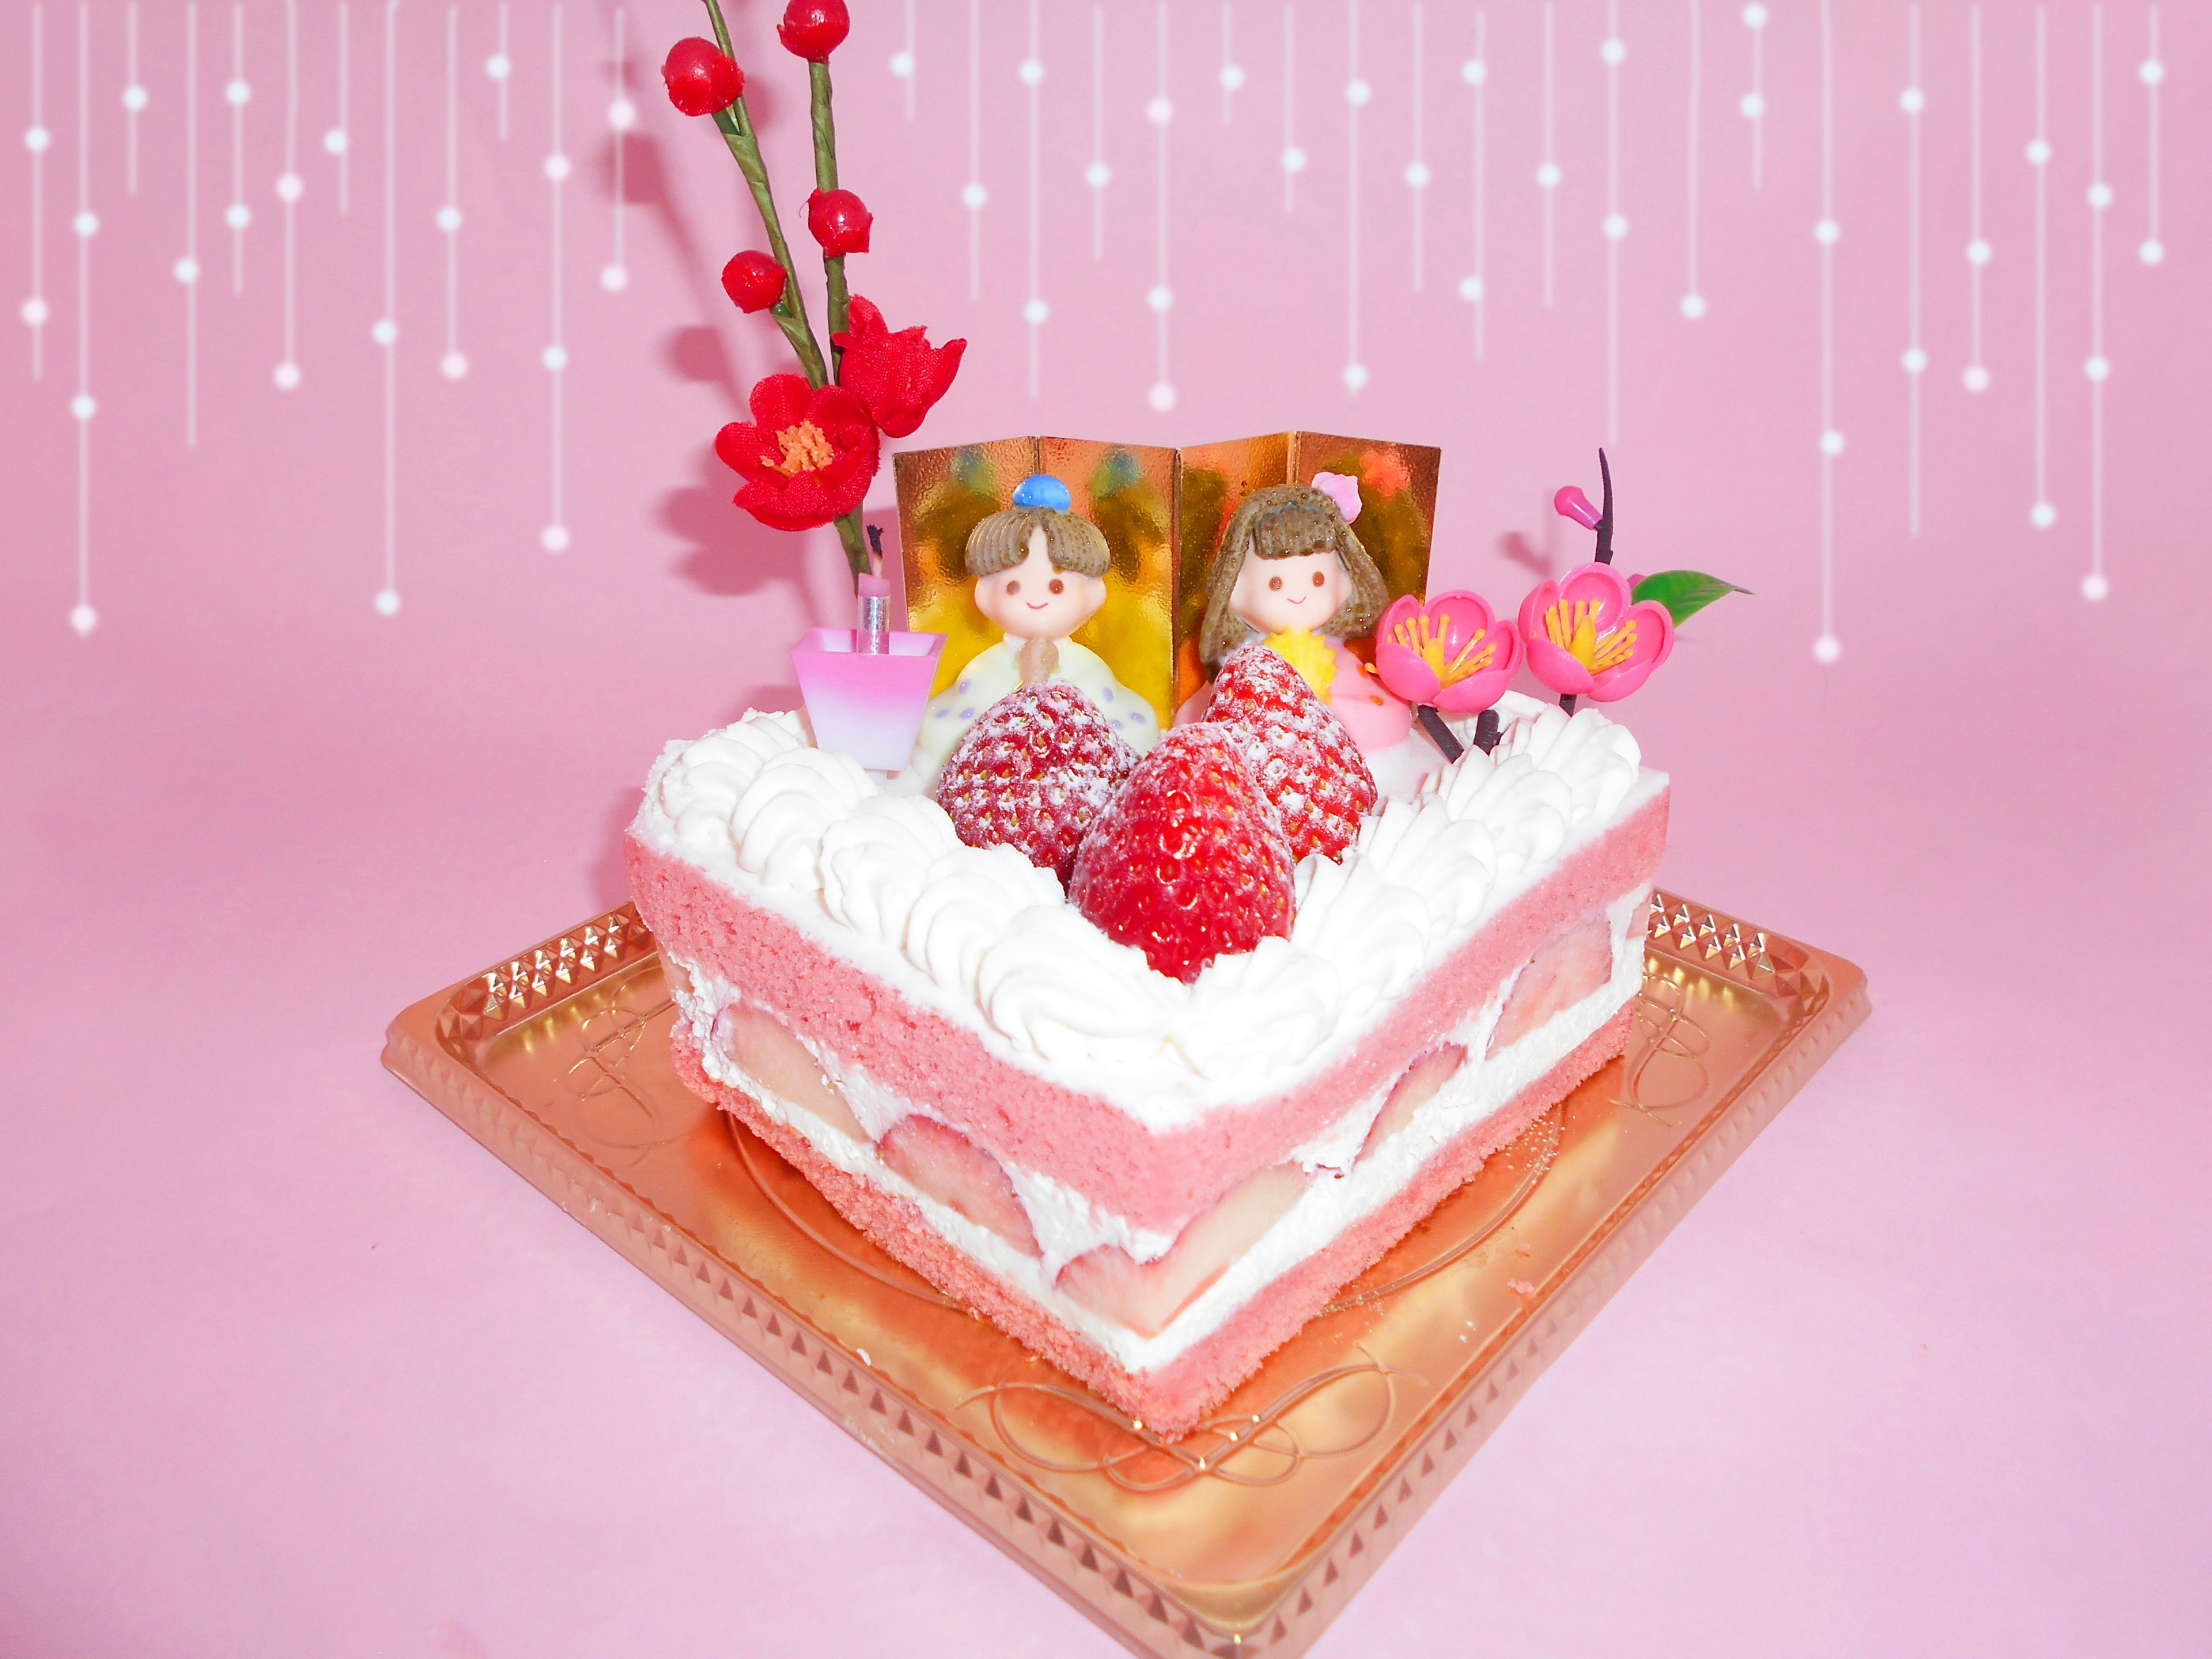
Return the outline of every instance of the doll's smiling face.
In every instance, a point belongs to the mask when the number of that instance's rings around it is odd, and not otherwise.
[[[979,610],[1010,638],[1060,640],[1068,636],[1102,609],[1107,595],[1103,578],[1055,569],[1047,552],[1045,531],[1041,527],[1032,530],[1023,563],[976,580],[974,596]]]
[[[1236,615],[1265,635],[1288,631],[1316,632],[1346,602],[1352,586],[1339,556],[1333,549],[1324,548],[1304,554],[1277,558],[1249,556],[1244,562],[1231,595],[1231,606]]]

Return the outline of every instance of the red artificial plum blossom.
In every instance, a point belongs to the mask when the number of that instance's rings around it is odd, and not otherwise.
[[[843,189],[823,191],[817,189],[809,196],[807,213],[808,228],[828,257],[868,252],[872,216],[857,194]]]
[[[846,40],[851,22],[845,0],[789,0],[777,31],[781,44],[794,55],[811,61],[823,62]]]
[[[956,339],[932,348],[921,325],[891,332],[877,307],[864,296],[854,295],[849,301],[849,329],[832,335],[832,343],[843,352],[839,374],[840,383],[860,398],[885,436],[901,438],[915,433],[929,410],[951,386],[965,350],[965,339]]]
[[[735,256],[726,264],[721,275],[722,284],[732,301],[744,312],[750,314],[773,307],[782,297],[787,283],[784,268],[772,255],[756,250],[749,250]]]
[[[1609,564],[1594,562],[1577,567],[1559,581],[1541,583],[1525,598],[1517,619],[1531,671],[1554,692],[1609,702],[1635,691],[1672,651],[1674,621],[1666,605],[1653,600],[1633,601],[1630,582]]]
[[[1385,688],[1406,702],[1455,714],[1479,713],[1495,705],[1522,662],[1522,647],[1513,624],[1494,618],[1486,601],[1469,591],[1453,591],[1424,602],[1409,595],[1396,599],[1383,613],[1375,634],[1375,668]]]
[[[713,42],[696,36],[679,40],[670,50],[661,70],[671,103],[687,116],[711,115],[729,108],[743,94],[746,79],[740,66]]]
[[[715,441],[716,454],[746,480],[734,497],[735,503],[772,528],[798,531],[827,524],[860,506],[879,464],[879,440],[875,424],[860,399],[842,386],[812,387],[801,374],[781,374],[763,377],[749,394],[751,422],[732,422],[723,427]]]

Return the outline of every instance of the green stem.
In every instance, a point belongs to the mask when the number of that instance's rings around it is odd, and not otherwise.
[[[862,509],[857,507],[835,520],[849,566],[855,579],[871,574],[871,564],[865,542]]]
[[[817,188],[825,192],[839,188],[831,83],[828,63],[812,60],[809,64],[811,128]],[[824,254],[823,262],[826,279],[828,330],[832,338],[832,367],[842,365],[842,349],[836,348],[834,337],[849,327],[849,311],[844,256]]]
[[[830,377],[804,306],[794,262],[781,228],[765,168],[743,98],[739,98],[729,109],[717,113],[714,118],[745,178],[761,216],[772,252],[786,273],[785,292],[770,311],[799,358],[811,384],[817,387],[829,384]]]
[[[783,234],[765,166],[744,100],[742,97],[713,118],[744,176],[762,219],[773,254],[786,272],[785,293],[770,311],[798,357],[811,385],[818,387],[830,383],[830,374],[805,308],[794,263]],[[720,48],[732,58],[728,29],[718,0],[704,0]]]

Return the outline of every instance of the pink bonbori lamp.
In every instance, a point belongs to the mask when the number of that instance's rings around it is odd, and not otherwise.
[[[863,767],[888,773],[905,767],[912,753],[946,638],[944,634],[896,631],[889,628],[890,583],[880,573],[857,576],[858,626],[811,629],[792,649],[792,661],[817,746],[849,752]],[[881,568],[880,532],[870,527],[879,572]]]

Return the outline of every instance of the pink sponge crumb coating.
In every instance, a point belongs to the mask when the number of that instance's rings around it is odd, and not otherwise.
[[[1010,1336],[1091,1386],[1102,1398],[1167,1439],[1193,1430],[1273,1352],[1292,1336],[1344,1286],[1373,1264],[1499,1149],[1626,1048],[1633,1010],[1632,1002],[1502,1109],[1437,1151],[1392,1201],[1352,1224],[1329,1245],[1274,1280],[1217,1329],[1156,1373],[1130,1373],[1081,1334],[1001,1281],[930,1228],[914,1203],[830,1164],[801,1136],[763,1113],[750,1097],[708,1077],[687,1026],[678,1024],[670,1037],[676,1071],[690,1088],[736,1117],[799,1171],[853,1225],[944,1291],[989,1318]]]
[[[1325,1066],[1266,1097],[1209,1111],[1184,1128],[1154,1132],[1109,1099],[1050,1081],[996,1054],[973,1030],[915,1001],[773,909],[750,902],[699,868],[631,835],[628,863],[637,907],[667,951],[735,984],[815,1046],[965,1134],[1004,1163],[1045,1173],[1139,1227],[1174,1232],[1258,1170],[1281,1163],[1356,1103],[1371,1097],[1483,1006],[1567,917],[1584,916],[1650,881],[1665,842],[1668,802],[1663,789],[1490,919],[1452,956],[1425,972],[1392,1013]]]

